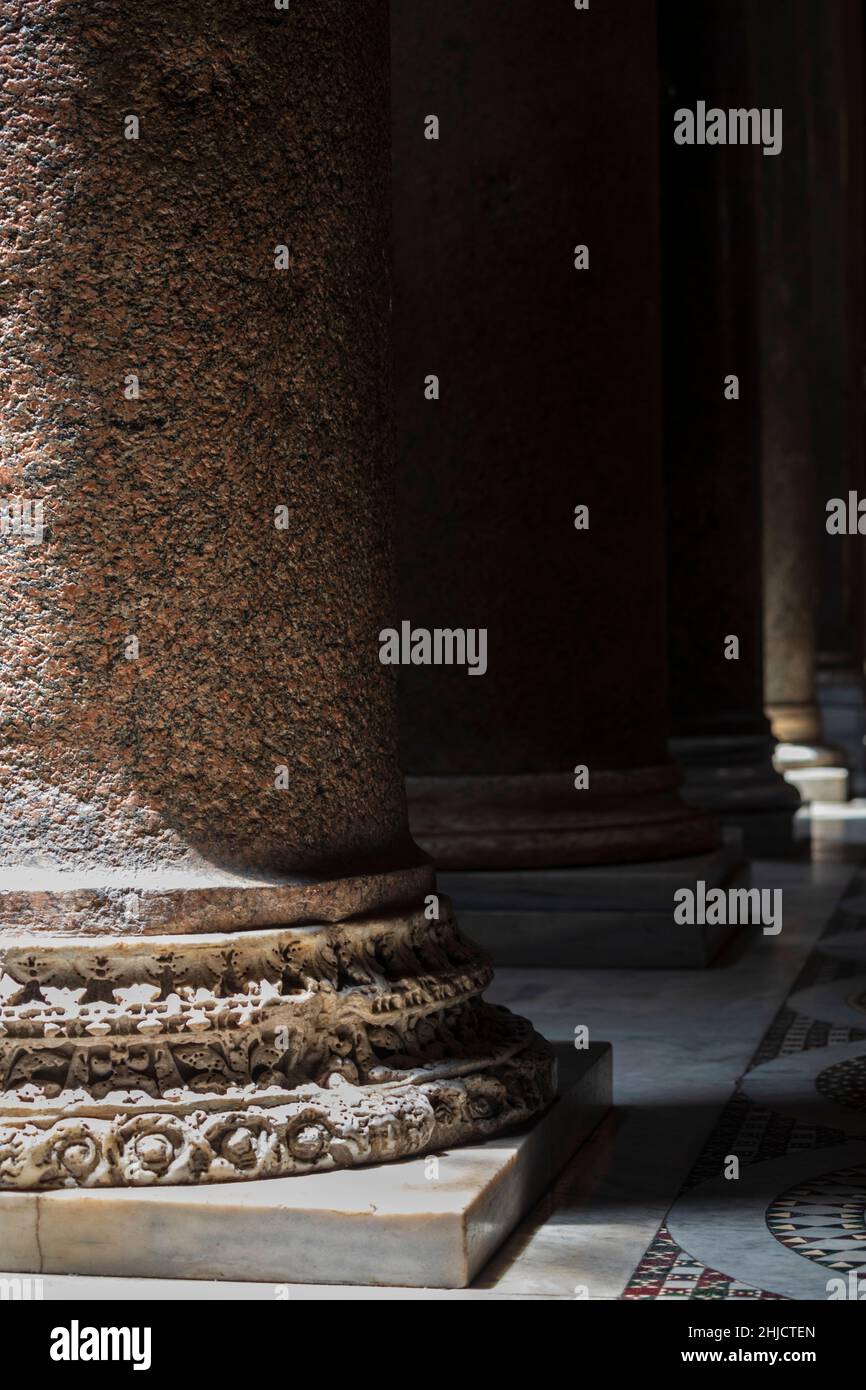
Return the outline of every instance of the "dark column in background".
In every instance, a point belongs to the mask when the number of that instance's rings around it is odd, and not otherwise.
[[[658,110],[655,5],[638,0],[578,12],[570,5],[419,0],[394,7],[395,286],[401,617],[425,628],[484,627],[489,631],[488,673],[472,678],[464,668],[408,667],[402,673],[403,758],[414,834],[444,865],[474,867],[578,864],[687,854],[718,843],[714,821],[682,804],[667,746],[658,243]],[[573,768],[589,766],[590,791],[574,790]],[[440,376],[441,399],[425,400],[425,377]],[[440,120],[440,140],[424,140],[425,116]],[[574,247],[589,248],[589,270],[574,269]],[[589,530],[574,529],[575,507],[589,507]]]
[[[864,244],[866,240],[866,203],[864,199],[866,171],[866,33],[866,11],[862,0],[848,0],[843,11],[843,42],[845,57],[845,76],[848,94],[848,117],[846,137],[848,192],[847,260],[848,264],[848,330],[847,387],[849,479],[862,498],[866,493],[866,441],[864,437],[864,381],[866,377],[866,353],[864,349],[864,314],[866,310],[866,267],[864,263]],[[866,547],[854,543],[846,551],[847,568],[845,589],[854,636],[852,645],[857,675],[863,681],[866,675]]]
[[[810,170],[815,194],[811,206],[812,260],[812,405],[819,502],[815,515],[819,560],[818,627],[818,664],[826,672],[851,669],[850,636],[843,597],[843,563],[846,539],[827,535],[823,502],[830,496],[842,497],[847,486],[846,447],[847,421],[843,405],[846,386],[847,339],[841,330],[846,320],[843,298],[847,280],[844,140],[846,115],[838,94],[844,90],[844,55],[836,42],[841,6],[831,0],[818,17],[813,7],[809,12],[810,49],[815,63],[809,92],[811,120],[809,135]]]
[[[765,700],[774,733],[783,743],[806,746],[792,751],[796,764],[836,761],[838,755],[821,747],[822,731],[816,696],[816,658],[818,581],[816,430],[820,425],[813,415],[816,353],[814,341],[812,263],[814,236],[810,207],[817,194],[813,179],[814,139],[814,60],[810,52],[818,11],[808,0],[768,0],[747,8],[752,55],[752,104],[784,109],[783,153],[759,162],[759,268],[763,427],[764,606]]]
[[[662,72],[662,240],[669,651],[673,748],[686,770],[685,794],[699,804],[709,806],[744,829],[747,848],[758,851],[790,839],[791,818],[800,798],[772,765],[773,741],[763,707],[760,366],[757,333],[756,162],[764,156],[753,146],[677,145],[672,137],[678,108],[695,109],[698,100],[726,109],[748,106],[748,69],[743,5],[722,0],[665,0],[658,15]],[[726,658],[726,641],[734,635],[739,641],[739,659]],[[726,383],[733,374],[738,378],[738,399],[726,397]]]
[[[860,496],[866,495],[866,305],[866,113],[866,0],[858,0],[846,14],[849,38],[846,43],[847,75],[851,93],[849,141],[851,190],[849,204],[850,225],[848,247],[852,293],[851,352],[849,358],[849,418],[852,470]],[[866,679],[866,546],[855,548],[851,558],[850,599],[856,636],[855,645],[859,673]]]
[[[813,369],[812,400],[818,491],[815,512],[819,562],[818,645],[818,694],[826,738],[843,746],[853,773],[863,773],[862,729],[864,714],[862,609],[862,537],[827,535],[826,504],[830,497],[847,498],[850,489],[864,495],[862,415],[863,154],[862,145],[863,107],[862,74],[863,22],[861,0],[836,0],[809,11],[810,50],[815,67],[810,89],[812,117],[811,152],[812,200]]]

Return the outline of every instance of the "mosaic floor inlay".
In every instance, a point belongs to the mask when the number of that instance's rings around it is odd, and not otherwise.
[[[674,1204],[623,1293],[623,1298],[828,1298],[834,1275],[861,1276],[866,1293],[866,1148],[866,1084],[866,895],[861,874],[843,898],[759,1047]],[[732,1158],[738,1160],[739,1177],[725,1177]]]

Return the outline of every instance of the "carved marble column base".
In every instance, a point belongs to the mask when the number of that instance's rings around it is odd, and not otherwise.
[[[765,704],[765,713],[770,722],[772,734],[781,743],[796,743],[819,745],[822,737],[820,711],[817,703],[807,702],[777,702]]]
[[[641,861],[692,854],[714,849],[719,843],[718,823],[711,814],[686,805],[680,795],[681,772],[674,764],[609,772],[589,770],[590,789],[576,790],[572,774],[536,774],[482,777],[408,777],[407,792],[412,836],[442,869],[511,869]]]
[[[348,922],[181,935],[74,937],[45,931],[0,935],[0,1188],[104,1187],[215,1183],[313,1172],[388,1161],[487,1137],[524,1121],[548,1104],[556,1087],[552,1051],[527,1022],[480,1000],[493,974],[487,961],[458,930],[446,899],[439,899],[440,921],[428,921],[423,909],[368,916]]]
[[[839,768],[845,766],[845,755],[840,748],[821,743],[781,741],[776,746],[773,755],[773,764],[776,769],[783,772],[796,771],[806,768]]]
[[[828,745],[823,741],[822,724],[818,705],[811,703],[767,704],[766,711],[775,737],[779,740],[773,753],[773,765],[798,791],[804,803],[819,800],[846,801],[848,796],[848,779],[845,753],[839,748]],[[817,770],[826,770],[826,775],[818,775]]]
[[[744,852],[750,856],[772,855],[789,852],[793,845],[793,818],[800,804],[799,792],[773,765],[775,740],[767,735],[727,734],[702,737],[676,737],[670,741],[671,752],[684,770],[683,797],[690,804],[713,811],[724,825],[742,830]]]
[[[849,798],[849,776],[845,755],[841,749],[822,744],[796,743],[778,743],[774,752],[773,765],[784,774],[785,780],[795,787],[803,803],[818,801],[843,802]]]
[[[798,766],[794,765],[785,772],[785,778],[797,791],[803,805],[815,802],[844,803],[848,801],[850,794],[848,767],[834,765]]]
[[[608,1043],[594,1043],[583,1052],[568,1044],[557,1044],[555,1062],[560,1078],[559,1092],[548,1108],[509,1138],[473,1139],[459,1149],[444,1143],[434,1158],[410,1157],[396,1166],[378,1165],[226,1186],[215,1185],[6,1193],[0,1196],[0,1246],[3,1272],[240,1281],[248,1282],[461,1288],[469,1284],[603,1118],[611,1103],[611,1050]]]

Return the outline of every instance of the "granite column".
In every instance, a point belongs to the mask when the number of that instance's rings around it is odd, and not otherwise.
[[[372,1163],[478,1138],[533,1115],[553,1092],[551,1053],[527,1024],[480,1001],[491,971],[433,893],[430,867],[409,837],[398,761],[395,681],[379,660],[378,633],[393,617],[389,296],[389,42],[387,0],[319,0],[278,12],[235,0],[213,7],[48,0],[35,6],[0,5],[0,197],[4,210],[0,343],[7,380],[0,405],[4,515],[0,652],[0,1186],[24,1188],[218,1182]]]
[[[816,689],[818,586],[818,527],[820,523],[816,461],[819,422],[815,415],[814,266],[816,247],[813,201],[816,195],[812,55],[814,8],[803,0],[787,3],[772,0],[748,10],[754,105],[783,112],[783,144],[780,153],[762,158],[759,168],[759,275],[761,362],[765,700],[772,731],[780,742],[775,763],[799,779],[800,771],[839,765],[842,755],[824,742]]]
[[[401,616],[419,630],[455,629],[486,632],[486,667],[407,665],[402,669],[402,753],[414,835],[444,869],[504,873],[519,896],[537,871],[695,856],[720,844],[714,818],[683,803],[679,769],[668,755],[659,304],[657,56],[655,6],[633,0],[612,10],[483,1],[469,6],[423,0],[394,11],[395,282]],[[462,885],[466,903],[494,888],[481,875]]]
[[[662,230],[668,610],[673,749],[686,771],[684,796],[743,829],[747,851],[778,851],[790,845],[798,794],[772,766],[774,743],[763,708],[760,351],[756,333],[757,298],[756,189],[761,151],[754,146],[675,143],[676,112],[696,109],[699,101],[724,109],[740,107],[748,58],[744,6],[717,0],[700,5],[666,2],[660,9],[660,39],[663,76]]]
[[[864,768],[864,691],[862,609],[862,572],[863,540],[860,534],[829,534],[827,504],[835,497],[847,505],[852,492],[864,498],[863,451],[863,62],[863,12],[858,0],[834,0],[825,7],[809,11],[810,49],[815,61],[810,95],[813,124],[810,151],[814,190],[810,205],[813,237],[812,396],[818,491],[815,521],[818,548],[817,693],[826,738],[843,748],[852,778],[862,791]]]

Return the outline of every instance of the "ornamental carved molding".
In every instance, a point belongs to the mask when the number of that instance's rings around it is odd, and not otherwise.
[[[553,1098],[556,1073],[551,1051],[526,1022],[480,999],[493,973],[488,963],[458,930],[446,900],[440,899],[441,920],[431,921],[420,911],[327,925],[179,936],[79,938],[17,935],[0,948],[0,1188],[36,1189],[220,1182],[313,1172],[395,1159],[484,1138],[527,1119]]]

